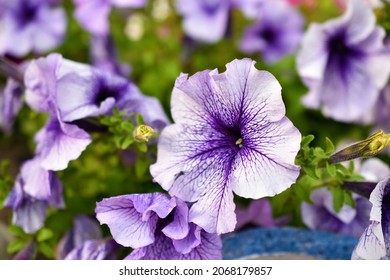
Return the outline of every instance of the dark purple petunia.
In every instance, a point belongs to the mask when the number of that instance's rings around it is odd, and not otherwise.
[[[274,63],[286,55],[294,53],[297,48],[303,34],[304,19],[296,9],[288,5],[282,1],[264,1],[264,2],[261,8],[261,15],[257,21],[257,22],[247,28],[244,34],[239,48],[246,53],[253,54],[251,53],[259,52],[267,63]]]
[[[60,182],[53,172],[51,171],[44,170],[40,165],[39,159],[35,158],[28,161],[22,166],[21,172],[17,178],[13,189],[7,198],[4,204],[5,207],[11,207],[13,210],[13,215],[12,222],[17,225],[23,228],[26,233],[34,233],[43,226],[46,215],[47,208],[50,206],[54,208],[64,208],[64,202],[62,196],[62,186]]]
[[[73,0],[76,7],[75,13],[75,17],[79,22],[82,27],[91,33],[95,35],[107,35],[109,32],[109,22],[108,18],[112,7],[129,8],[139,8],[144,6],[147,2],[147,0]]]
[[[183,16],[183,27],[186,34],[192,39],[210,43],[214,43],[221,39],[225,35],[228,25],[229,17],[229,13],[232,5],[231,0],[176,0],[176,8],[179,14]]]
[[[233,192],[243,197],[256,199],[277,194],[292,186],[299,174],[300,168],[294,164],[295,157],[299,149],[301,137],[300,133],[285,115],[285,109],[281,94],[281,86],[269,72],[256,70],[252,59],[235,60],[228,64],[226,72],[219,74],[217,70],[206,70],[189,77],[183,73],[176,81],[171,100],[171,110],[175,124],[165,127],[159,137],[157,162],[150,169],[153,179],[172,195],[193,204],[190,210],[190,220],[210,233],[226,233],[234,230],[236,219],[234,212]]]
[[[22,98],[23,90],[21,86],[13,79],[8,79],[5,88],[1,91],[0,89],[0,129],[6,133],[10,133],[16,116],[23,104]]]
[[[124,246],[136,249],[126,259],[220,259],[222,246],[221,240],[218,235],[206,233],[200,227],[188,221],[188,206],[178,198],[173,197],[160,193],[151,193],[149,194],[137,194],[125,195],[103,199],[103,201],[97,203],[96,212],[96,216],[101,224],[107,224],[115,241]]]
[[[297,58],[297,68],[304,82],[310,89],[309,94],[302,99],[307,107],[314,108],[322,108],[323,113],[327,116],[340,121],[351,122],[359,121],[366,114],[370,112],[378,99],[379,93],[386,83],[390,73],[390,65],[387,61],[390,57],[390,49],[386,47],[383,42],[385,35],[384,29],[375,25],[375,16],[372,10],[362,0],[351,0],[345,13],[342,17],[320,24],[311,24],[303,39],[302,46]]]
[[[378,183],[376,187],[371,194],[370,201],[372,203],[372,207],[370,215],[370,223],[361,236],[359,241],[352,254],[352,259],[390,259],[390,177],[387,177]]]
[[[24,56],[29,52],[43,53],[58,46],[62,41],[64,37],[66,28],[66,16],[63,8],[52,8],[49,1],[35,0],[14,0],[10,1],[3,1],[1,8],[3,9],[0,15],[0,26],[3,26],[0,30],[0,55],[9,54],[18,57]]]

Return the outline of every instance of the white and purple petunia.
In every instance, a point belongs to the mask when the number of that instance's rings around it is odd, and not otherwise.
[[[338,213],[334,210],[332,193],[328,190],[323,188],[312,192],[311,197],[313,204],[305,203],[307,202],[302,203],[301,208],[302,221],[308,228],[312,229],[329,231],[358,237],[360,236],[369,223],[369,216],[371,205],[367,198],[354,194],[355,208],[345,204]],[[360,174],[364,177],[366,182],[378,182],[390,174],[390,170],[387,164],[376,158],[372,158],[365,161],[360,168]]]
[[[226,233],[234,230],[236,219],[234,212],[233,192],[242,197],[255,199],[278,194],[292,185],[300,173],[300,168],[293,163],[300,146],[301,134],[285,115],[285,108],[281,95],[281,87],[277,80],[269,72],[257,70],[254,66],[255,62],[249,59],[241,59],[228,63],[226,72],[220,73],[216,70],[206,70],[189,77],[184,73],[177,78],[171,100],[171,112],[175,123],[164,128],[159,138],[157,162],[150,169],[153,179],[172,195],[193,204],[190,210],[190,220],[210,233]]]
[[[354,122],[360,119],[372,109],[379,96],[380,89],[384,87],[390,72],[390,65],[388,61],[390,57],[390,50],[382,43],[386,33],[382,28],[375,25],[375,15],[365,2],[361,0],[350,0],[347,10],[342,17],[320,24],[311,24],[303,39],[302,47],[297,57],[297,65],[298,71],[304,82],[309,88],[309,94],[304,97],[303,101],[305,105],[311,108],[322,108],[324,115],[340,121]]]
[[[13,210],[13,215],[12,222],[17,225],[23,228],[26,233],[34,233],[43,226],[46,216],[47,208],[50,206],[54,208],[64,208],[64,203],[62,195],[62,187],[61,183],[54,173],[54,172],[43,169],[40,164],[40,159],[36,157],[24,163],[17,178],[13,189],[7,198],[4,204],[5,207],[11,207]]]
[[[105,35],[109,34],[109,21],[108,17],[112,7],[127,8],[139,8],[144,6],[147,2],[147,0],[73,0],[76,7],[75,12],[75,17],[79,22],[82,27],[86,30],[95,35]]]
[[[105,199],[97,203],[96,212],[96,216],[101,224],[107,224],[115,241],[123,246],[135,248],[126,259],[163,259],[167,260],[172,259],[221,259],[222,255],[222,242],[218,235],[208,233],[188,220],[188,216],[189,210],[187,204],[175,197],[171,197],[162,193],[151,193],[147,194],[138,194],[124,195]]]
[[[243,37],[240,44],[240,49],[244,52],[250,54],[257,53],[261,53],[263,59],[268,63],[274,63],[286,55],[291,54],[295,52],[301,39],[303,34],[304,20],[301,14],[293,7],[280,0],[278,1],[272,0],[274,1],[265,1],[261,6],[261,14],[256,22],[248,27],[244,33]]]
[[[361,236],[352,254],[352,259],[390,259],[390,177],[387,177],[378,183],[370,196],[370,202],[372,203],[372,207],[370,215],[370,223]]]
[[[17,57],[21,57],[26,55],[30,52],[43,53],[56,47],[61,43],[64,38],[66,29],[66,16],[64,11],[61,7],[52,8],[49,1],[35,0],[14,0],[10,1],[2,1],[1,6],[2,11],[0,14],[0,55],[8,54]]]
[[[183,27],[186,34],[192,39],[208,43],[214,43],[222,39],[226,32],[228,27],[229,17],[230,10],[232,6],[232,0],[176,0],[176,10],[183,18]]]

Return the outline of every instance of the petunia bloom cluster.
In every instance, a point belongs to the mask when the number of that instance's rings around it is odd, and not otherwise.
[[[58,54],[52,54],[46,57],[33,60],[28,66],[24,75],[24,82],[26,89],[26,103],[36,111],[50,114],[47,123],[35,136],[36,147],[34,159],[24,165],[30,167],[23,169],[13,192],[5,205],[14,208],[14,223],[21,226],[28,232],[34,232],[42,226],[46,215],[46,207],[50,205],[57,207],[63,204],[49,202],[53,199],[58,202],[59,197],[53,197],[50,192],[51,188],[56,189],[55,194],[59,193],[57,185],[46,178],[55,176],[53,172],[66,169],[70,161],[77,159],[91,142],[91,137],[87,131],[89,126],[82,123],[87,119],[105,114],[111,114],[114,107],[124,110],[129,114],[138,113],[142,114],[146,122],[157,131],[169,122],[159,102],[156,98],[144,96],[135,85],[124,78],[111,73],[102,71],[87,65],[64,59]],[[33,203],[37,205],[36,200],[42,202],[28,212],[24,211],[26,205]],[[27,215],[34,216],[32,220],[27,219]],[[29,225],[33,222],[34,226]],[[29,179],[31,176],[34,180]]]

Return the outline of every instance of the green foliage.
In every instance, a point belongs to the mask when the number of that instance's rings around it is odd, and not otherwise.
[[[9,173],[10,164],[8,160],[4,160],[0,162],[0,209],[2,208],[5,200],[11,190],[12,185],[12,181],[11,177]]]
[[[274,210],[279,211],[281,215],[286,201],[293,205],[289,211],[296,212],[302,202],[313,203],[311,200],[311,194],[315,189],[324,188],[328,188],[331,192],[333,196],[333,203],[335,211],[339,212],[343,205],[347,204],[354,207],[354,203],[351,192],[341,187],[345,181],[354,181],[363,179],[359,175],[355,174],[353,162],[347,167],[339,163],[335,164],[329,163],[329,158],[334,151],[334,143],[328,138],[325,139],[325,148],[319,147],[312,147],[311,144],[315,139],[313,135],[302,136],[301,148],[296,158],[295,163],[301,166],[301,172],[296,182],[289,191],[277,196],[272,200],[274,205]],[[296,217],[295,223],[299,223],[300,217]]]

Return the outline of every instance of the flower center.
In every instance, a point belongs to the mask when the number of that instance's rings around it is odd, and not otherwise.
[[[267,42],[273,42],[276,37],[274,36],[276,35],[274,31],[268,28],[269,29],[262,30],[260,33],[260,37],[261,37]]]
[[[243,144],[241,143],[243,143],[243,139],[241,138],[240,138],[234,143],[240,148],[242,148]]]

